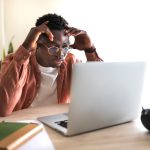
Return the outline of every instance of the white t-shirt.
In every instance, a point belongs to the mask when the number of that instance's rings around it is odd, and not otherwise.
[[[57,84],[56,79],[58,75],[58,69],[56,68],[48,67],[44,67],[39,65],[39,69],[41,72],[41,84],[38,92],[32,104],[31,103],[31,107],[44,106],[52,104],[57,103]]]

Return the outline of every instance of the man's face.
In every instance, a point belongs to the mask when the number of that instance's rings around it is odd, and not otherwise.
[[[53,35],[54,36],[53,41],[50,41],[46,35],[41,35],[37,43],[37,51],[36,55],[38,63],[43,66],[46,67],[54,67],[52,68],[58,67],[60,66],[67,54],[69,45],[69,37],[65,35],[64,30],[51,30],[51,31]]]

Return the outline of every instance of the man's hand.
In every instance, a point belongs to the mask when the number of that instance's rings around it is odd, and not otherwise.
[[[31,28],[31,29],[23,44],[21,45],[25,46],[23,47],[29,50],[35,50],[37,45],[37,40],[38,40],[40,35],[43,33],[44,33],[48,36],[51,41],[53,41],[53,35],[49,28],[48,28],[46,24],[49,22],[47,21],[45,22],[39,26]]]
[[[92,47],[93,45],[90,38],[86,32],[87,31],[80,30],[76,28],[72,27],[68,27],[67,25],[66,29],[65,34],[66,32],[66,35],[70,36],[74,36],[75,39],[74,44],[73,44],[69,46],[75,49],[82,50],[84,50]]]

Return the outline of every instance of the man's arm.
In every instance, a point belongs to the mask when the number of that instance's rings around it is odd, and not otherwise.
[[[22,74],[26,68],[29,62],[30,53],[22,46],[20,46],[18,50],[12,55],[7,56],[2,65],[0,72],[0,116],[6,116],[10,114],[13,110],[15,106],[18,102],[20,98],[22,91],[23,85],[20,85],[19,82],[23,75],[24,77],[25,75],[26,74]]]
[[[93,44],[89,36],[86,31],[77,29],[78,28],[70,27],[66,26],[66,30],[65,33],[69,36],[74,36],[75,40],[73,44],[69,46],[73,48],[73,49],[77,49],[81,51],[84,51],[87,59],[87,61],[103,61],[98,55],[96,51],[96,49]]]
[[[0,116],[6,116],[12,113],[13,110],[20,99],[21,96],[23,91],[22,90],[25,83],[25,81],[27,77],[27,68],[31,54],[36,50],[37,42],[37,41],[42,33],[46,33],[50,40],[53,40],[53,36],[50,30],[46,25],[48,23],[47,21],[40,25],[41,26],[31,28],[31,29],[25,40],[22,45],[12,56],[8,56],[2,64],[0,72]]]
[[[103,59],[101,59],[98,55],[96,51],[96,49],[93,45],[91,48],[85,49],[84,50],[87,60],[88,61],[103,61]]]

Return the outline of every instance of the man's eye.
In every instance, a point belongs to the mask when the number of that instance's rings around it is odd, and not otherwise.
[[[49,51],[50,50],[54,52],[56,52],[58,48],[53,46],[54,47],[49,47]]]
[[[64,47],[64,49],[63,47],[64,51],[68,51],[69,49],[69,47]]]
[[[68,43],[66,44],[64,44],[63,47],[69,47],[70,44]]]

